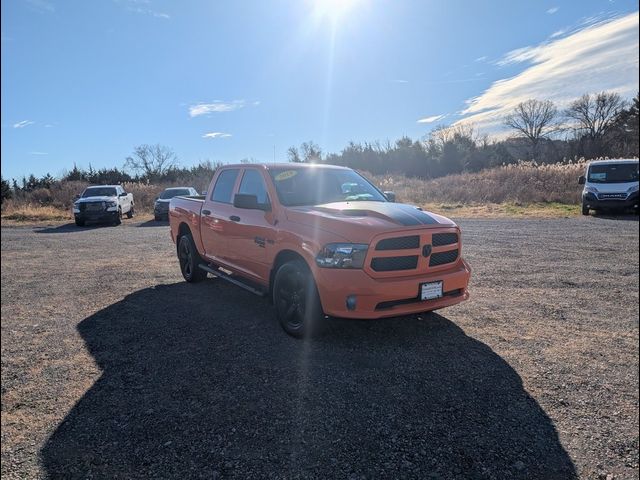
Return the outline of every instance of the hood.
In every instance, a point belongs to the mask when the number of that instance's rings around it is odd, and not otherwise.
[[[93,196],[91,197],[81,198],[76,200],[74,203],[89,203],[98,202],[117,201],[117,197],[115,196]]]
[[[451,227],[456,226],[454,222],[447,218],[430,212],[423,211],[412,205],[387,202],[373,202],[359,201],[357,202],[337,202],[314,206],[292,207],[287,208],[287,219],[291,221],[334,233],[354,242],[367,242],[377,234],[393,231],[400,231],[419,228]]]
[[[587,182],[586,185],[593,187],[597,189],[599,193],[626,193],[630,187],[638,185],[638,180],[634,182],[614,183],[607,183]]]

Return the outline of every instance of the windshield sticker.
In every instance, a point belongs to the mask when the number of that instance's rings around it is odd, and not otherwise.
[[[592,180],[606,180],[606,172],[602,172],[604,173],[592,173],[590,176]]]
[[[274,177],[276,181],[281,181],[286,180],[293,177],[298,174],[296,170],[288,170],[280,173]]]

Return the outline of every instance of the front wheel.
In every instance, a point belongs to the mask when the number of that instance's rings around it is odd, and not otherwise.
[[[185,234],[180,239],[178,246],[178,257],[182,275],[186,281],[192,283],[199,282],[205,279],[207,275],[206,271],[203,270],[198,267],[202,260],[198,253],[192,238],[191,234]]]
[[[119,207],[117,213],[116,211],[116,216],[114,220],[114,225],[118,226],[119,225],[121,224],[122,220],[122,212],[120,208]]]
[[[302,260],[294,260],[281,265],[276,273],[273,291],[273,300],[278,320],[283,329],[290,335],[297,338],[309,336],[317,325],[321,322],[324,316],[322,311],[321,304],[313,276],[307,265]]]
[[[588,216],[590,212],[590,210],[587,205],[583,203],[582,206],[582,215]]]

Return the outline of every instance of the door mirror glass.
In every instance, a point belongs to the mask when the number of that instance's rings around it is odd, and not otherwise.
[[[264,210],[269,210],[268,205],[259,204],[256,195],[248,194],[236,194],[234,197],[234,201],[233,203],[234,207],[243,209]]]
[[[586,179],[584,175],[583,175],[578,178],[578,184],[580,185],[584,185],[586,183]]]
[[[118,195],[121,197],[127,196],[127,193],[126,192],[122,192]]]
[[[396,196],[394,192],[390,191],[384,191],[383,193],[386,198],[389,202],[396,202]]]

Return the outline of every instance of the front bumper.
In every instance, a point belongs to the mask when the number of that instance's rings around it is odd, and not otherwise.
[[[169,205],[163,206],[154,205],[154,216],[161,217],[168,217],[169,211]]]
[[[434,310],[457,304],[468,299],[469,295],[467,288],[471,272],[469,265],[461,258],[449,269],[434,273],[412,276],[374,279],[361,270],[346,270],[317,268],[314,273],[323,309],[326,315],[346,318],[373,319],[413,314]],[[438,299],[423,301],[419,299],[420,283],[442,281],[444,297]],[[356,296],[356,306],[353,310],[347,309],[347,300],[349,296]]]
[[[86,212],[74,212],[74,216],[76,220],[88,222],[112,222],[118,220],[118,211],[116,210],[114,211]]]
[[[600,199],[594,194],[590,192],[583,194],[583,204],[594,210],[602,209],[621,210],[625,210],[633,208],[638,208],[639,200],[639,195],[637,191],[631,194],[625,199]]]

